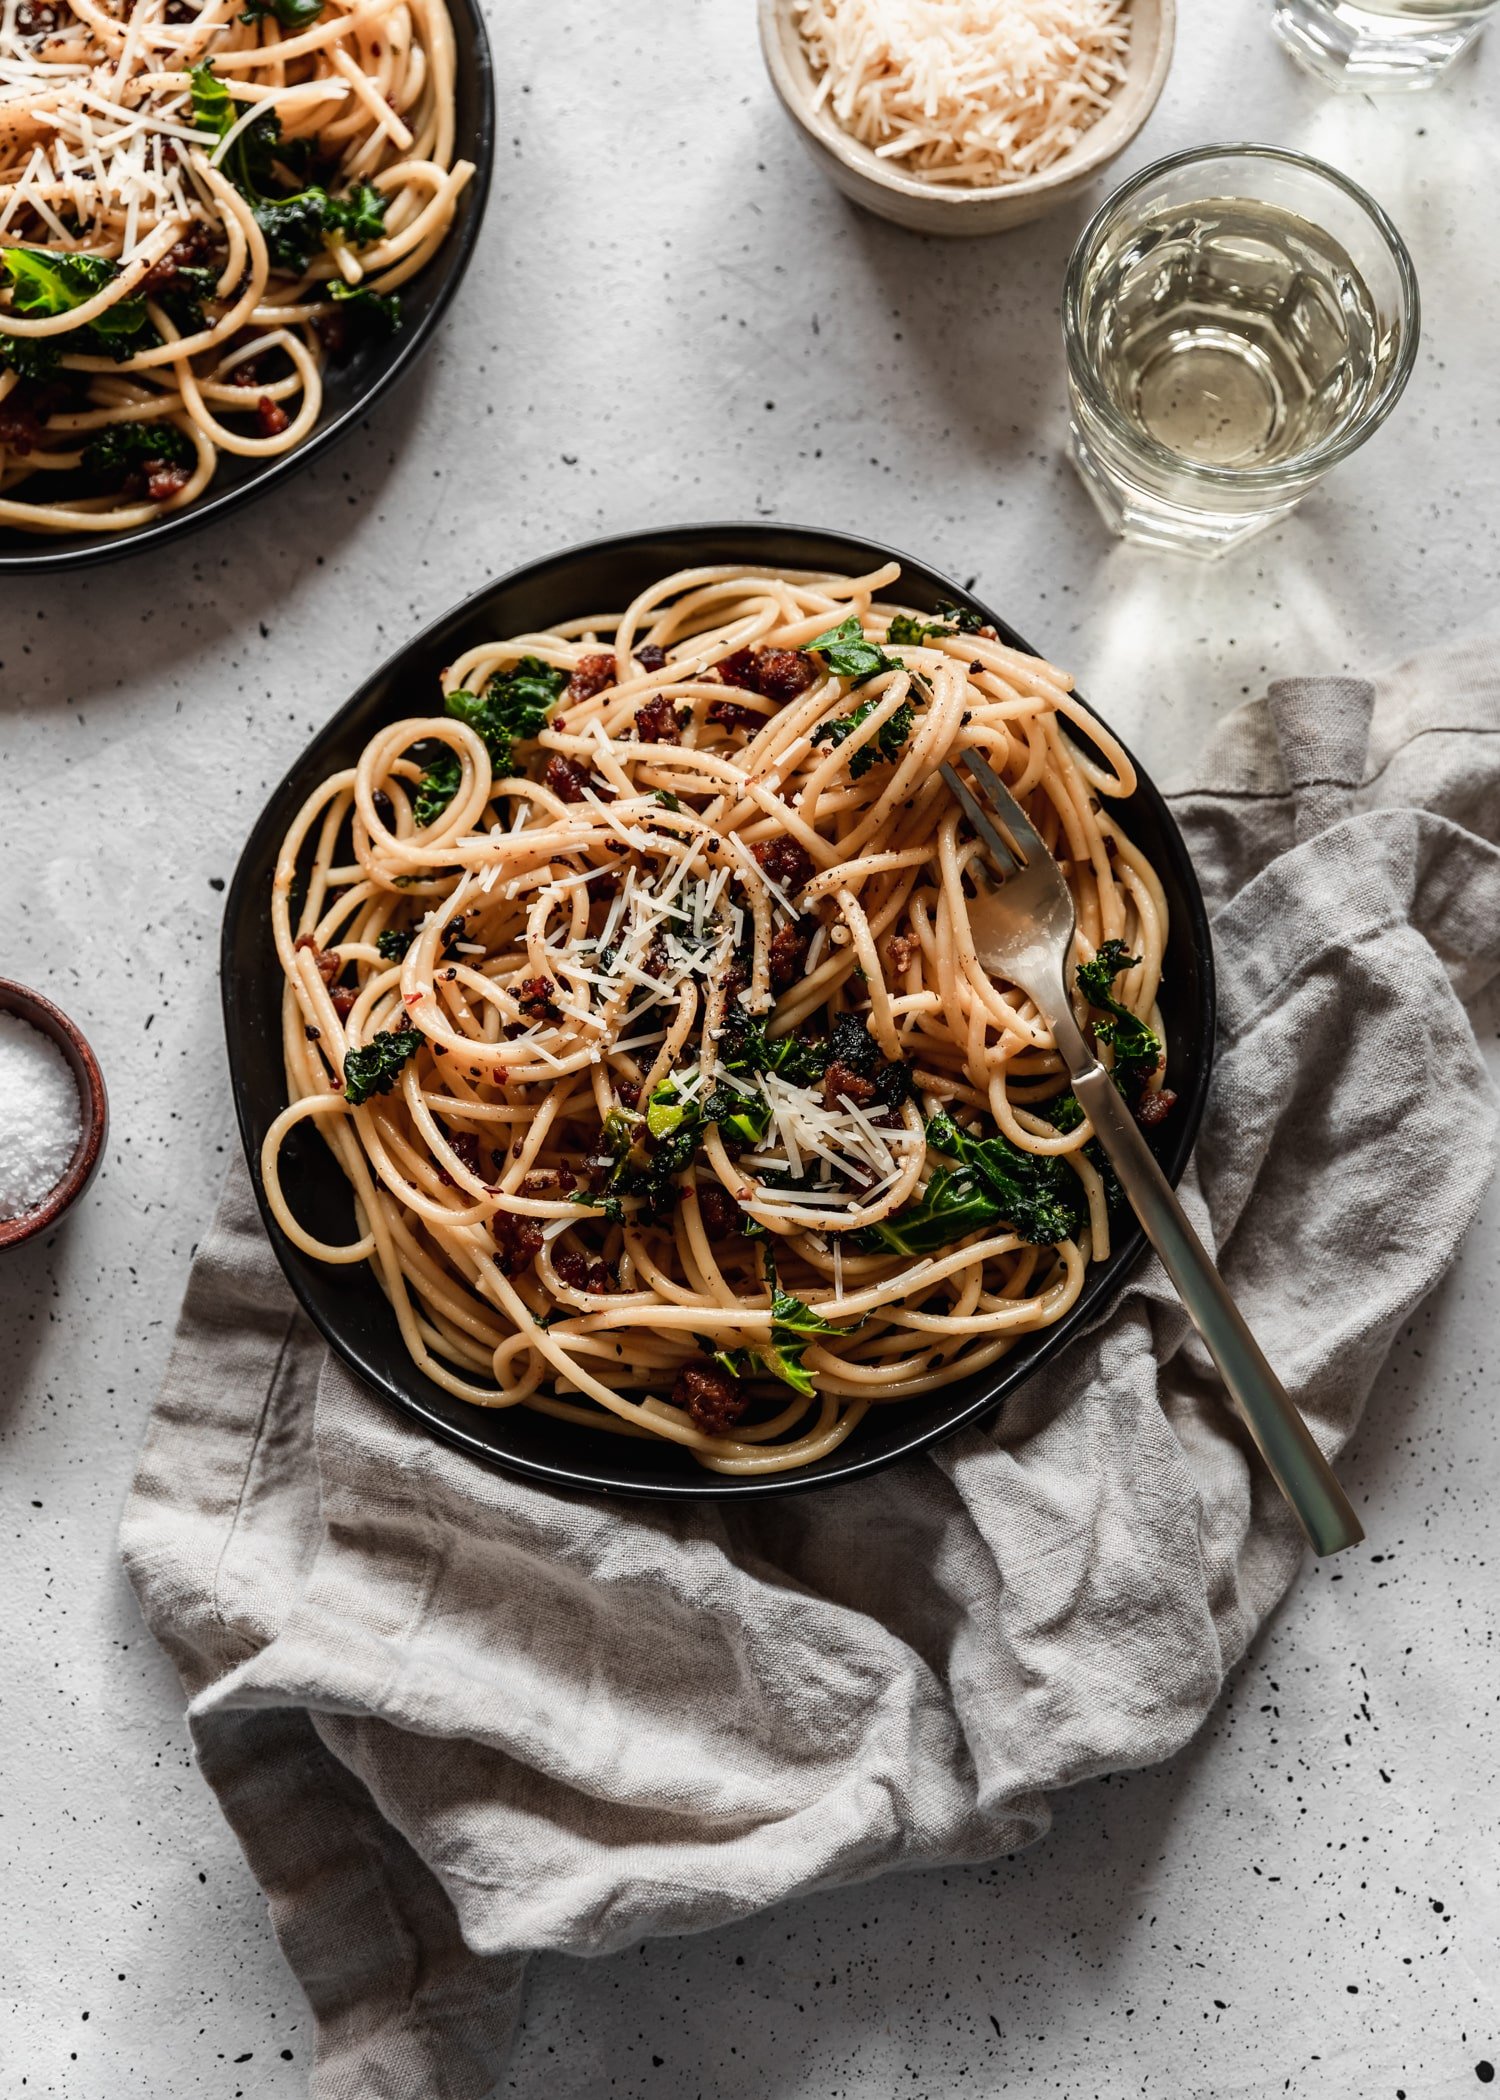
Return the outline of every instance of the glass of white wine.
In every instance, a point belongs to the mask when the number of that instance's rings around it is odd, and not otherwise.
[[[1274,0],[1273,26],[1278,37],[1293,57],[1332,86],[1357,90],[1419,89],[1433,84],[1479,32],[1500,0]]]
[[[1076,467],[1110,526],[1127,538],[1183,552],[1215,556],[1288,515],[1310,488],[1368,438],[1395,406],[1411,371],[1419,335],[1419,297],[1411,258],[1395,227],[1372,197],[1339,172],[1297,152],[1245,144],[1187,151],[1150,165],[1109,197],[1078,239],[1064,280],[1063,319],[1070,394],[1070,450]]]

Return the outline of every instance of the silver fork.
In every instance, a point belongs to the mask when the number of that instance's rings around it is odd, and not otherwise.
[[[1029,996],[1052,1031],[1080,1101],[1128,1199],[1223,1378],[1225,1386],[1278,1487],[1319,1555],[1334,1554],[1362,1540],[1363,1528],[1317,1444],[1256,1343],[1115,1084],[1076,1024],[1066,978],[1075,930],[1075,907],[1062,872],[1021,806],[980,752],[962,754],[985,798],[986,809],[950,763],[940,771],[1004,880],[972,901],[968,916],[979,962],[987,972],[1018,986]]]

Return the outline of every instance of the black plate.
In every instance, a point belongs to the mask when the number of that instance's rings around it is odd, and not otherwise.
[[[448,0],[456,47],[455,158],[474,162],[475,173],[458,198],[450,234],[426,268],[401,288],[403,325],[389,338],[368,340],[343,364],[325,366],[323,413],[307,440],[288,453],[260,459],[221,454],[213,480],[198,503],[123,533],[31,534],[0,526],[0,573],[74,569],[111,560],[183,535],[247,504],[324,453],[357,422],[400,377],[411,370],[431,340],[469,264],[482,221],[493,171],[495,118],[492,58],[479,0]]]
[[[706,1473],[674,1445],[586,1431],[520,1407],[492,1412],[468,1405],[426,1378],[408,1357],[394,1315],[367,1267],[326,1267],[306,1258],[282,1236],[267,1210],[258,1166],[263,1135],[286,1101],[280,1030],[282,982],[270,929],[269,896],[283,833],[308,793],[329,773],[352,764],[371,735],[389,721],[433,711],[443,668],[477,643],[628,604],[643,587],[676,569],[723,562],[858,574],[896,557],[903,567],[899,598],[919,609],[967,597],[1014,647],[1028,648],[997,615],[937,573],[888,548],[834,533],[756,524],[695,526],[598,541],[521,568],[453,609],[386,664],[327,725],[273,795],[244,849],[228,897],[222,944],[222,986],[233,1090],[245,1148],[272,1244],[303,1309],[348,1365],[432,1434],[482,1460],[557,1486],[643,1496],[723,1497],[786,1494],[868,1474],[975,1421],[1051,1357],[1116,1294],[1144,1244],[1137,1226],[1120,1232],[1111,1260],[1092,1269],[1077,1304],[1059,1324],[1022,1343],[999,1365],[926,1397],[870,1410],[844,1447],[793,1474],[744,1478]],[[1185,1166],[1202,1114],[1212,1052],[1215,1008],[1210,933],[1199,887],[1176,822],[1145,775],[1126,811],[1131,837],[1150,857],[1164,885],[1172,919],[1161,1002],[1170,1042],[1168,1079],[1180,1098],[1158,1141],[1159,1157],[1175,1183]],[[292,1132],[282,1156],[283,1191],[307,1229],[333,1243],[353,1237],[352,1201],[319,1136],[305,1123]]]

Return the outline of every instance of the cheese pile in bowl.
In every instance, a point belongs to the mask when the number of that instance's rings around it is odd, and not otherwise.
[[[817,83],[817,100],[853,138],[912,175],[957,187],[1000,187],[1040,174],[1064,156],[1097,120],[1123,81],[1130,36],[1129,0],[794,0],[794,13]]]

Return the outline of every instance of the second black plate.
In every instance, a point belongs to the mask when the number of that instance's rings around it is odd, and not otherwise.
[[[198,502],[128,531],[46,535],[0,527],[0,573],[80,568],[112,560],[187,534],[282,484],[350,431],[381,395],[413,367],[432,338],[468,266],[479,232],[493,172],[495,115],[493,66],[480,0],[449,0],[455,45],[455,159],[471,160],[476,172],[459,196],[449,236],[426,267],[401,288],[403,326],[390,336],[365,342],[344,364],[325,366],[323,414],[309,436],[292,451],[264,458],[221,455],[212,482]]]
[[[305,797],[329,773],[352,764],[368,739],[387,722],[435,711],[443,667],[481,642],[626,605],[645,586],[678,569],[722,562],[859,575],[893,558],[902,562],[899,600],[926,611],[945,599],[973,603],[1013,647],[1029,648],[994,611],[936,572],[886,547],[838,534],[770,524],[730,524],[641,533],[574,548],[517,570],[446,614],[388,662],[330,721],[275,791],[246,845],[228,896],[222,943],[222,991],[235,1103],[252,1176],[273,1246],[301,1306],[345,1362],[406,1415],[475,1458],[565,1488],[659,1497],[744,1497],[798,1492],[858,1477],[931,1445],[983,1416],[1059,1350],[1116,1295],[1144,1244],[1138,1226],[1122,1227],[1109,1260],[1092,1268],[1079,1299],[1063,1321],[1021,1342],[1000,1364],[920,1399],[874,1409],[836,1453],[797,1473],[747,1479],[707,1473],[675,1445],[582,1430],[521,1407],[487,1412],[453,1397],[419,1371],[406,1351],[393,1313],[367,1267],[323,1267],[291,1246],[268,1213],[258,1167],[262,1139],[286,1100],[281,1044],[282,979],[271,933],[268,898],[281,839]],[[1162,1164],[1175,1183],[1186,1164],[1201,1118],[1212,1056],[1215,1007],[1210,935],[1201,893],[1181,835],[1156,787],[1143,773],[1124,820],[1162,878],[1172,922],[1160,1000],[1169,1040],[1168,1081],[1180,1099],[1157,1141]],[[353,1236],[352,1200],[320,1137],[305,1123],[294,1130],[281,1156],[287,1201],[309,1230],[334,1243]]]

